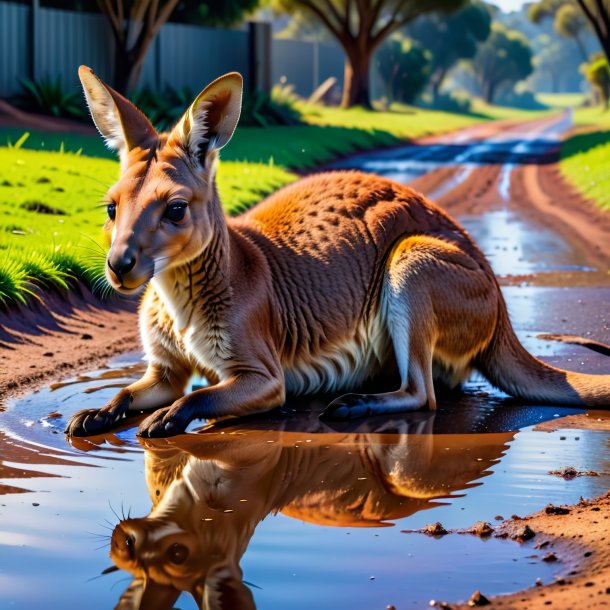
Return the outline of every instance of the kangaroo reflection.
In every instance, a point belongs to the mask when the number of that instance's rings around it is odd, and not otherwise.
[[[431,434],[434,414],[425,414],[413,423],[399,422],[392,432],[372,428],[368,421],[355,433],[328,432],[329,428],[299,432],[240,429],[155,441],[145,441],[147,485],[154,505],[148,517],[122,520],[112,534],[111,557],[117,566],[132,573],[135,579],[116,608],[170,609],[182,591],[192,594],[200,608],[237,610],[256,607],[250,590],[243,582],[239,563],[259,522],[269,514],[278,512],[308,522],[330,526],[371,527],[392,525],[391,521],[437,505],[441,499],[472,486],[502,454],[514,434],[510,432],[482,434]]]

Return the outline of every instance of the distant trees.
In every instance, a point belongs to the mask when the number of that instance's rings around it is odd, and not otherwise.
[[[367,107],[371,106],[369,77],[369,70],[372,56],[386,38],[415,19],[420,15],[438,10],[447,11],[455,10],[465,4],[467,0],[368,0],[272,0],[273,7],[292,12],[301,10],[311,15],[325,26],[345,51],[346,57],[342,103],[343,108],[358,105]]]
[[[432,57],[430,52],[417,43],[400,34],[394,34],[382,44],[375,56],[375,60],[378,66],[379,73],[386,86],[386,95],[389,102],[396,101],[408,104],[412,103],[428,83],[430,78]]]
[[[475,57],[479,45],[489,37],[491,30],[491,14],[485,5],[479,2],[472,2],[450,15],[444,15],[436,13],[420,17],[409,28],[409,35],[430,51],[432,56],[430,81],[434,104],[438,99],[440,90],[448,72],[462,59],[471,59]]]
[[[529,18],[536,23],[545,18],[553,18],[556,30],[563,35],[572,37],[580,45],[579,37],[586,24],[593,31],[598,39],[607,59],[610,60],[610,0],[574,0],[580,11],[578,12],[570,0],[541,0],[531,6],[529,10]],[[586,52],[583,52],[586,60]],[[577,38],[573,37],[576,32]]]
[[[532,52],[527,38],[518,32],[506,28],[498,23],[494,23],[489,37],[486,42],[479,47],[477,54],[473,61],[473,72],[481,87],[483,98],[488,103],[492,103],[500,86],[507,84],[513,84],[529,76],[533,72],[532,57]]]

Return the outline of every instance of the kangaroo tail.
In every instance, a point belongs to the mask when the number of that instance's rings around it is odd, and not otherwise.
[[[594,375],[566,371],[546,364],[528,353],[518,339],[511,325],[505,303],[501,298],[499,305],[499,315],[494,334],[488,346],[479,354],[476,364],[478,369],[495,385],[503,391],[517,398],[539,403],[610,408],[610,375]]]
[[[557,341],[570,344],[577,344],[604,355],[610,356],[610,346],[601,342],[574,335],[562,334],[539,334],[537,338],[544,340]]]

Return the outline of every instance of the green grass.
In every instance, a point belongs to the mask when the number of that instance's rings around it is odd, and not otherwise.
[[[0,304],[23,303],[35,293],[34,286],[50,289],[66,290],[70,281],[76,279],[103,291],[104,245],[101,227],[106,217],[105,207],[100,202],[106,190],[118,177],[118,164],[99,136],[32,132],[25,139],[21,129],[1,128],[0,134],[0,176]],[[348,111],[301,104],[300,109],[307,124],[291,127],[239,128],[230,144],[224,149],[218,175],[219,191],[227,212],[233,214],[243,211],[270,193],[298,177],[292,170],[305,170],[359,150],[396,144],[407,139],[458,129],[489,119],[535,117],[538,113],[478,105],[473,115],[463,115],[401,107],[401,111],[373,112],[357,108]]]
[[[561,170],[571,183],[588,198],[596,202],[600,208],[610,211],[610,173],[608,169],[610,165],[610,110],[605,112],[599,108],[585,108],[575,111],[574,116],[575,125],[581,127],[590,126],[596,129],[578,132],[563,142],[561,152]]]
[[[585,94],[581,93],[539,93],[535,96],[541,103],[553,108],[578,108],[583,104],[586,98]]]

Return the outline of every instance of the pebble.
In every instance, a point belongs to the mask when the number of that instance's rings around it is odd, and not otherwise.
[[[488,605],[491,603],[490,600],[479,591],[477,590],[471,596],[467,603],[471,607],[475,607]]]

